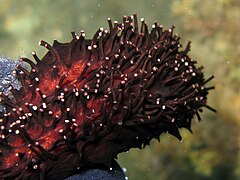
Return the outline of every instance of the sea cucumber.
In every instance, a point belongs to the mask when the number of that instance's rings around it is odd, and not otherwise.
[[[202,67],[196,68],[196,61],[192,60],[187,54],[190,49],[190,42],[182,50],[179,36],[173,33],[174,26],[166,31],[161,25],[154,23],[150,32],[145,21],[141,18],[141,25],[139,29],[137,16],[124,16],[121,24],[108,18],[109,30],[99,29],[91,40],[86,40],[84,30],[78,35],[72,31],[72,41],[68,43],[60,43],[55,40],[52,46],[43,40],[38,43],[50,51],[40,60],[34,51],[32,54],[36,62],[26,58],[20,59],[31,66],[30,71],[20,66],[15,72],[21,83],[22,88],[18,90],[10,87],[13,97],[12,101],[5,93],[0,93],[0,101],[7,111],[0,113],[0,179],[63,179],[79,171],[86,166],[102,164],[110,166],[112,161],[119,153],[135,147],[141,148],[148,144],[152,138],[158,138],[163,133],[169,133],[181,139],[178,129],[183,127],[191,130],[191,120],[196,113],[198,120],[203,107],[216,111],[207,104],[207,93],[212,87],[205,87],[206,83],[213,78],[205,79],[202,72]]]

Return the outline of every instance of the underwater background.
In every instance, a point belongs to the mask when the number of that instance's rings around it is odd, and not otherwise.
[[[215,86],[215,90],[210,92],[208,104],[217,109],[217,114],[205,109],[202,115],[202,120],[199,124],[196,117],[193,123],[192,134],[186,129],[181,130],[183,141],[179,141],[171,135],[163,134],[160,138],[160,143],[154,140],[144,150],[132,149],[128,153],[123,153],[118,156],[118,162],[125,171],[129,180],[146,180],[159,179],[163,180],[186,179],[197,179],[201,180],[216,179],[240,179],[240,37],[239,33],[240,27],[240,0],[216,0],[212,1],[190,0],[134,0],[130,1],[124,0],[119,1],[109,0],[46,0],[39,1],[23,0],[0,0],[0,55],[16,60],[20,57],[26,57],[31,58],[31,52],[36,51],[40,58],[48,51],[38,46],[38,41],[42,39],[52,43],[55,38],[60,42],[69,42],[72,38],[70,32],[84,30],[87,38],[91,38],[99,27],[108,28],[107,20],[108,16],[113,20],[121,21],[123,15],[131,15],[137,12],[139,20],[143,16],[150,27],[156,21],[167,29],[174,25],[176,26],[175,31],[182,38],[181,43],[185,46],[188,40],[192,42],[190,56],[201,65],[205,66],[204,72],[206,78],[214,74],[215,78],[210,84]]]

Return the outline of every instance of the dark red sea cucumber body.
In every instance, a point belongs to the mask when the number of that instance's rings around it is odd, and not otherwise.
[[[209,89],[204,86],[208,80],[205,80],[201,71],[202,67],[196,69],[195,62],[187,54],[191,45],[180,51],[179,36],[173,34],[173,28],[165,30],[155,22],[150,33],[144,20],[139,31],[136,14],[132,17],[123,17],[123,23],[112,23],[109,18],[109,30],[98,29],[92,40],[85,40],[83,31],[79,36],[72,32],[73,38],[70,43],[60,43],[55,40],[53,46],[41,40],[40,45],[44,46],[50,51],[40,60],[33,51],[34,63],[26,58],[21,59],[30,64],[32,70],[28,71],[21,67],[16,71],[22,85],[20,90],[12,89],[13,101],[1,93],[1,101],[7,111],[0,114],[0,179],[63,179],[86,166],[97,164],[103,164],[111,166],[111,161],[121,152],[126,151],[133,147],[143,147],[153,138],[159,138],[160,133],[167,132],[181,139],[178,129],[184,127],[190,130],[192,117],[196,114],[200,120],[198,112],[202,106],[213,110],[206,103],[206,97]]]

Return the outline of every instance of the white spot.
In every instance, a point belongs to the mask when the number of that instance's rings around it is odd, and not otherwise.
[[[69,123],[70,122],[67,118],[65,121],[65,123]]]
[[[19,124],[21,123],[21,120],[17,120],[16,123]]]
[[[101,70],[100,69],[100,74],[105,74],[105,71]],[[98,84],[100,81],[99,79],[99,81]]]
[[[81,36],[84,37],[85,37],[85,33],[82,29],[81,31]]]
[[[5,135],[3,133],[1,136],[2,139],[5,139]]]
[[[153,71],[157,71],[158,69],[158,68],[154,66],[153,69]]]
[[[123,123],[122,121],[119,121],[118,124],[119,125],[121,126]]]
[[[15,130],[15,134],[19,134],[21,132],[19,130]]]
[[[43,108],[46,109],[47,107],[46,103],[42,103]]]
[[[17,71],[15,70],[13,70],[12,73],[14,75],[16,75]]]
[[[156,103],[156,104],[160,104],[160,98],[157,98]]]
[[[33,106],[32,108],[33,110],[37,110],[37,106]]]
[[[124,166],[122,169],[125,174],[127,171],[127,170]]]

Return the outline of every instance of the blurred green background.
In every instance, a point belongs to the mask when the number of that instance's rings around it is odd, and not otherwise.
[[[71,31],[80,32],[83,28],[90,39],[99,27],[107,28],[107,18],[110,17],[114,20],[122,21],[122,15],[131,15],[136,12],[139,18],[144,17],[150,27],[156,20],[166,28],[170,28],[174,24],[176,28],[175,32],[181,36],[183,46],[189,40],[193,41],[190,54],[192,58],[198,60],[198,63],[205,66],[204,71],[207,77],[214,74],[216,78],[209,84],[215,85],[216,89],[210,92],[209,99],[209,104],[218,110],[217,114],[205,110],[202,116],[203,121],[199,123],[194,119],[192,134],[182,128],[181,133],[184,138],[181,142],[169,135],[162,135],[159,143],[155,140],[151,141],[151,145],[142,150],[133,149],[126,153],[120,154],[118,161],[125,170],[129,180],[150,180],[157,179],[161,180],[188,179],[217,179],[231,180],[240,179],[240,72],[240,0],[211,0],[207,1],[197,0],[121,0],[117,1],[111,0],[44,0],[40,1],[22,0],[0,0],[0,54],[13,59],[21,57],[31,57],[31,51],[36,50],[39,56],[43,56],[46,50],[38,46],[38,40],[43,39],[51,43],[55,38],[62,42],[69,42],[71,38]]]

